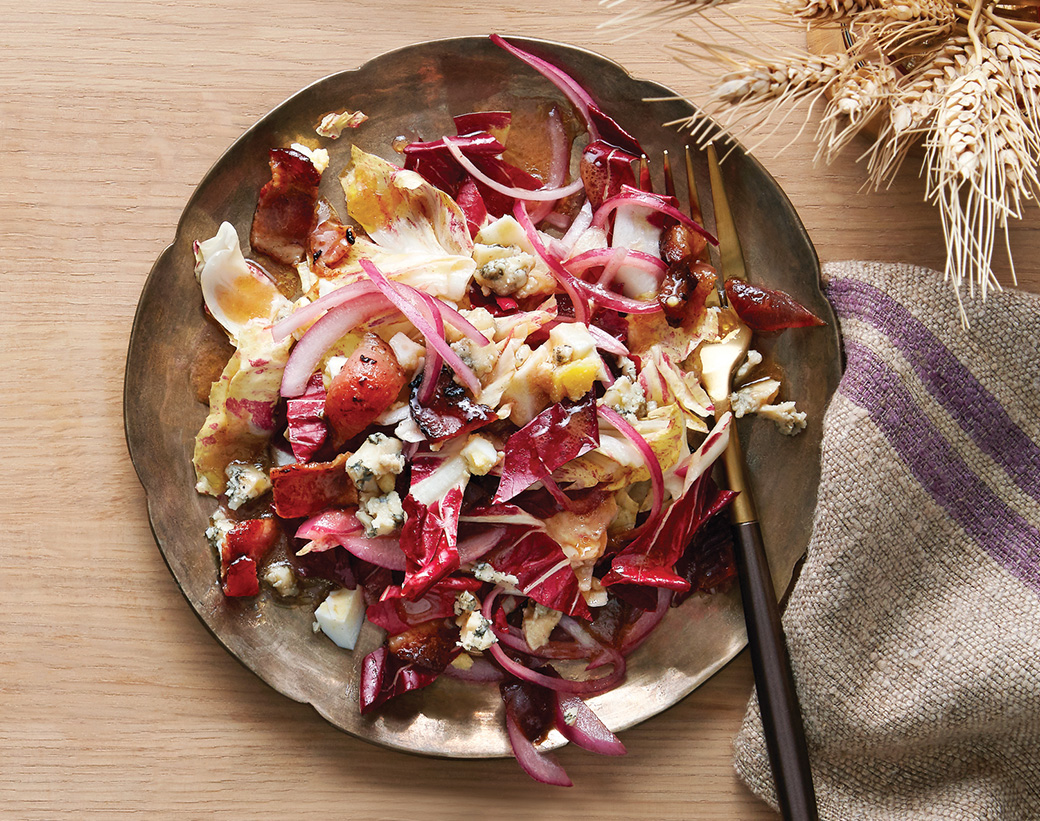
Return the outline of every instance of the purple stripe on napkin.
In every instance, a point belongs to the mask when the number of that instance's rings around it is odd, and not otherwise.
[[[984,453],[1000,465],[1016,485],[1034,499],[1040,501],[1040,449],[1010,418],[1003,407],[978,381],[934,334],[903,305],[879,289],[857,280],[842,279],[832,281],[826,293],[841,318],[851,317],[864,321],[887,335],[937,402],[943,407]]]
[[[867,347],[846,339],[847,368],[839,389],[844,396],[865,409],[924,489],[991,557],[1028,586],[1040,593],[1040,532],[1010,508],[974,473],[922,411],[900,376]]]

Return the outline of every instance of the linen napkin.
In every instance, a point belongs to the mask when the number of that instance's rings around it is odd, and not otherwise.
[[[1040,819],[1040,343],[1040,297],[1016,291],[992,292],[985,301],[964,295],[969,328],[962,327],[955,295],[939,274],[910,266],[852,262],[825,266],[826,292],[840,319],[847,368],[824,419],[821,486],[808,555],[782,616],[803,713],[820,814],[824,819]],[[755,793],[777,806],[756,701],[753,696],[734,750],[736,770]]]

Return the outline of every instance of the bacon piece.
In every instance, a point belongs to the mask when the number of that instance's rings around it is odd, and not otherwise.
[[[389,651],[401,661],[430,671],[441,672],[460,651],[458,644],[459,630],[452,618],[444,618],[425,622],[409,628],[402,633],[388,637],[387,644]]]
[[[294,264],[302,260],[309,236],[315,225],[320,174],[307,157],[293,149],[277,148],[270,151],[271,180],[261,189],[251,229],[250,240],[252,248],[286,264]]]
[[[257,575],[257,566],[260,561],[273,547],[279,536],[279,526],[273,518],[248,519],[236,524],[228,533],[221,546],[221,563],[222,587],[225,595],[232,597],[256,595],[260,590]]]
[[[357,492],[345,469],[345,463],[351,454],[343,453],[331,462],[320,462],[289,465],[272,469],[270,474],[273,487],[273,506],[276,513],[283,518],[290,519],[311,516],[331,507],[340,508],[357,504]]]

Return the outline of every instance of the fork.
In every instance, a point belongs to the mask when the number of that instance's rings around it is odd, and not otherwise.
[[[723,459],[726,482],[737,495],[731,507],[735,557],[754,676],[766,742],[780,810],[784,819],[814,821],[818,815],[800,708],[757,513],[736,426],[732,425]],[[723,183],[715,146],[711,143],[706,149],[718,247],[718,292],[723,311],[729,311],[722,280],[746,277],[741,246]],[[717,343],[701,345],[702,376],[706,390],[714,405],[716,420],[729,411],[733,371],[745,357],[752,332],[742,323],[738,324]],[[684,152],[691,217],[698,219],[700,209],[689,146]],[[667,151],[662,160],[666,193],[675,197],[675,184]],[[649,168],[641,164],[640,183],[649,181]]]

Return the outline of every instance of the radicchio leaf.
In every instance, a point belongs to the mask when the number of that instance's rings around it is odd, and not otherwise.
[[[602,141],[637,157],[645,153],[637,139],[630,134],[611,117],[602,111],[596,104],[592,103],[588,106],[591,122],[599,132],[600,137]]]
[[[675,566],[698,531],[705,523],[726,508],[736,494],[731,491],[720,491],[707,474],[702,474],[683,496],[672,505],[651,538],[639,538],[614,557],[610,572],[602,579],[605,586],[621,582],[667,588],[682,592],[689,590],[691,581],[676,573]]]
[[[312,375],[304,392],[301,397],[287,400],[287,438],[292,447],[293,454],[298,462],[305,462],[311,459],[325,441],[328,433],[328,426],[324,419],[326,393],[321,372],[317,372]]]
[[[580,174],[585,186],[586,195],[594,210],[598,209],[604,202],[620,193],[623,185],[635,186],[636,179],[631,165],[638,157],[601,140],[588,144],[583,153],[580,165]]]
[[[432,683],[440,673],[403,662],[383,646],[366,656],[362,665],[361,679],[359,688],[360,712],[365,714],[392,698],[405,692],[423,688]]]
[[[600,441],[595,396],[591,392],[576,403],[564,402],[556,404],[542,412],[520,430],[509,438],[506,444],[501,480],[494,499],[495,503],[508,501],[535,483],[544,479],[560,466],[598,447]]]
[[[447,447],[437,453],[419,454],[412,459],[410,492],[402,502],[407,517],[402,530],[400,543],[406,558],[405,575],[402,591],[405,598],[415,600],[423,596],[432,586],[459,567],[460,563],[457,546],[459,517],[469,474],[457,448]]]
[[[518,581],[518,587],[531,599],[545,606],[579,618],[591,618],[591,612],[578,587],[578,582],[569,560],[558,543],[544,532],[536,531],[529,534],[514,544],[498,548],[483,559],[498,572],[515,576]]]
[[[432,587],[426,594],[416,601],[410,601],[402,597],[400,588],[389,588],[384,595],[383,600],[369,605],[366,611],[366,618],[374,624],[384,629],[391,635],[399,634],[423,622],[455,616],[454,609],[456,598],[459,592],[465,590],[474,592],[482,586],[482,582],[472,578],[445,578]]]

